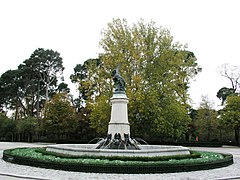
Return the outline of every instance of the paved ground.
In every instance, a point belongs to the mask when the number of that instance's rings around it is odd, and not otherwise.
[[[149,180],[161,179],[168,180],[193,180],[212,179],[217,180],[238,179],[240,180],[240,147],[235,147],[225,146],[221,148],[205,148],[195,147],[190,149],[196,150],[209,151],[227,153],[231,153],[234,157],[234,164],[227,167],[210,170],[199,171],[178,173],[156,174],[105,174],[91,173],[71,172],[56,170],[39,168],[19,165],[8,163],[2,160],[2,153],[4,149],[14,148],[19,147],[25,147],[46,146],[46,144],[34,143],[35,144],[25,143],[20,143],[0,142],[0,180],[12,180],[31,179],[50,180],[48,179],[67,180],[82,180],[80,179],[89,180],[93,179],[110,180],[114,179],[119,180],[140,180],[144,179]]]

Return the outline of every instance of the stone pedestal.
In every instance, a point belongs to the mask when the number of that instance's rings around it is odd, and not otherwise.
[[[127,109],[128,99],[125,93],[122,93],[116,94],[116,92],[110,100],[112,105],[111,113],[111,117],[108,128],[108,135],[111,135],[112,139],[117,134],[121,136],[121,139],[124,139],[124,135],[128,135],[130,138],[130,126],[128,120],[128,111]]]

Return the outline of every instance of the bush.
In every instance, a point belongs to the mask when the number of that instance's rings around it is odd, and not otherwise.
[[[228,154],[229,155],[224,154],[208,152],[192,152],[192,156],[198,156],[200,153],[200,157],[191,158],[189,157],[182,158],[164,157],[160,157],[158,161],[157,159],[151,160],[134,158],[130,160],[131,159],[112,159],[108,157],[93,158],[87,157],[72,157],[56,154],[46,153],[45,149],[37,148],[19,148],[15,149],[5,150],[3,154],[3,160],[14,163],[33,166],[47,168],[64,170],[73,171],[88,172],[103,173],[164,173],[175,172],[190,171],[210,169],[222,167],[227,166],[233,163],[233,159],[232,155]]]

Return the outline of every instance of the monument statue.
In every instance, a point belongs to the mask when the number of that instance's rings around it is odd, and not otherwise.
[[[128,119],[128,108],[127,110],[128,99],[125,92],[125,82],[123,77],[119,74],[119,70],[121,66],[121,64],[119,64],[112,72],[113,79],[115,88],[114,94],[110,100],[111,104],[111,118],[108,127],[108,131],[107,136],[106,138],[99,141],[99,145],[95,148],[100,149],[124,149],[139,150],[138,143],[136,140],[131,138],[130,135],[130,125]]]
[[[125,81],[123,77],[119,74],[119,70],[121,66],[121,64],[120,64],[116,67],[117,68],[113,70],[112,74],[115,87],[115,93],[118,93],[125,92]]]

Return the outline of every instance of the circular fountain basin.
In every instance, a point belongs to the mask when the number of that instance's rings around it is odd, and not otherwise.
[[[46,150],[52,152],[71,155],[76,156],[114,156],[135,157],[153,157],[166,156],[179,155],[183,155],[190,154],[189,149],[185,147],[179,146],[175,146],[155,145],[139,145],[140,150],[110,149],[97,149],[95,148],[99,145],[97,144],[60,144],[56,145],[51,145],[47,146]]]

